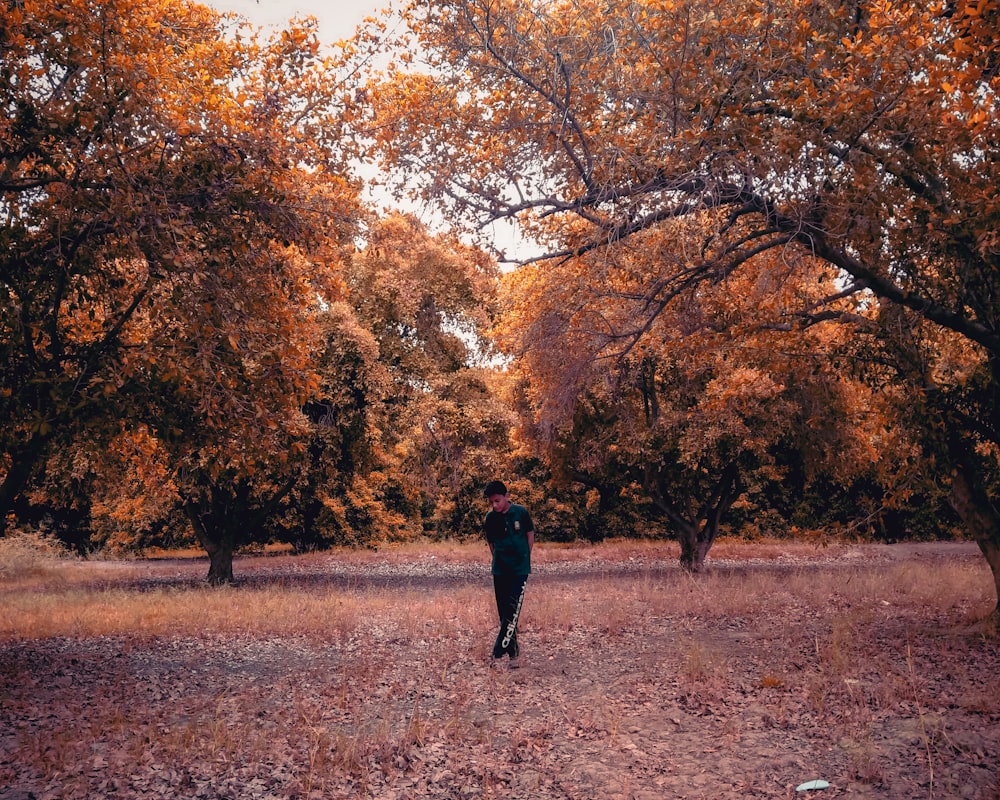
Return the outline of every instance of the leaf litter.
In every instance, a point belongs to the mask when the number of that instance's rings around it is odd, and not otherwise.
[[[165,636],[123,635],[10,639],[0,644],[0,800],[177,797],[261,800],[321,798],[553,798],[656,800],[667,798],[791,798],[803,782],[822,775],[829,786],[816,796],[889,798],[946,797],[993,800],[1000,796],[1000,700],[994,690],[1000,669],[999,641],[965,625],[960,611],[874,599],[859,609],[843,598],[756,597],[765,613],[718,613],[674,607],[657,599],[658,586],[674,587],[688,579],[666,562],[547,561],[531,580],[522,634],[524,668],[512,671],[490,667],[489,577],[482,566],[420,559],[390,566],[367,561],[325,570],[309,561],[307,591],[350,580],[344,592],[398,594],[400,604],[420,593],[439,596],[443,616],[457,587],[482,587],[484,610],[470,625],[394,617],[399,608],[365,618],[345,633],[283,635],[255,632]],[[263,558],[242,563],[248,585],[273,580],[295,585],[292,565]],[[166,564],[150,570],[150,581],[187,580]],[[795,568],[820,571],[844,567],[833,555]],[[766,563],[751,569],[780,570],[783,564]],[[975,558],[966,552],[934,558]]]

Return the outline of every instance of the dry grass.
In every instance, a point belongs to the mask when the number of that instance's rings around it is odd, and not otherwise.
[[[0,578],[7,580],[15,577],[20,578],[47,574],[55,567],[65,562],[68,558],[68,553],[55,539],[33,531],[16,531],[0,539]]]
[[[404,636],[421,635],[428,625],[441,637],[492,619],[492,598],[478,586],[442,580],[443,591],[411,587],[361,591],[314,582],[296,586],[295,573],[333,563],[363,572],[367,567],[419,563],[482,566],[485,558],[482,544],[452,542],[396,545],[381,551],[336,550],[323,555],[276,555],[254,561],[264,571],[294,570],[289,578],[259,585],[215,588],[193,580],[204,571],[203,559],[183,555],[181,568],[159,568],[156,561],[84,561],[72,557],[50,540],[28,535],[0,540],[0,637],[103,636],[140,632],[152,636],[255,633],[344,637],[374,618],[380,619]],[[525,621],[541,634],[566,632],[576,626],[597,628],[611,637],[629,628],[637,617],[683,612],[699,619],[742,618],[764,614],[798,615],[836,609],[827,650],[831,662],[842,667],[849,658],[855,627],[870,624],[874,610],[900,605],[955,613],[970,624],[989,606],[989,586],[983,580],[985,566],[976,561],[858,563],[856,569],[817,570],[807,563],[779,572],[765,570],[719,571],[695,577],[671,568],[677,555],[675,544],[616,541],[604,546],[542,545],[535,549],[536,572],[545,573],[546,565],[600,563],[606,571],[590,575],[584,591],[543,593],[527,608]],[[785,542],[726,543],[712,552],[717,558],[774,561],[796,554],[810,558],[831,550]],[[614,568],[634,563],[664,565],[623,580]],[[176,585],[147,585],[146,580],[159,571],[183,580]],[[614,596],[613,604],[593,599]]]
[[[429,627],[436,636],[447,636],[452,630],[483,622],[490,611],[483,591],[459,590],[447,599],[418,590],[373,593],[360,596],[348,589],[290,590],[280,586],[260,589],[192,587],[143,590],[66,586],[63,581],[53,580],[43,586],[34,581],[31,591],[25,592],[23,584],[13,589],[8,585],[0,593],[0,637],[32,638],[118,636],[134,634],[144,636],[262,635],[307,636],[340,639],[350,636],[364,623],[376,619],[405,639],[420,635]]]

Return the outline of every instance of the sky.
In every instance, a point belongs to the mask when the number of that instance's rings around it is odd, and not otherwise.
[[[235,12],[246,18],[251,24],[267,27],[281,27],[292,17],[314,16],[319,24],[319,38],[321,43],[330,43],[350,37],[359,23],[366,17],[376,15],[383,6],[388,4],[388,0],[201,0],[207,5],[216,10],[224,12]]]
[[[280,29],[293,17],[315,16],[319,26],[318,35],[321,44],[328,44],[351,37],[362,20],[369,16],[376,16],[391,0],[200,0],[219,12],[234,12],[246,18],[249,23],[266,28]],[[522,258],[533,253],[532,248],[527,247],[510,225],[498,221],[488,230],[496,245],[512,259]],[[425,210],[402,203],[390,203],[416,214],[429,224],[433,226],[433,215],[428,219]]]

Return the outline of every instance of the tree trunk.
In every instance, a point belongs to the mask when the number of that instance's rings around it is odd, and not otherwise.
[[[706,557],[720,530],[722,518],[739,495],[741,482],[738,468],[735,462],[731,462],[724,468],[708,498],[694,512],[684,513],[673,503],[668,500],[665,486],[656,481],[650,481],[647,472],[646,487],[656,506],[665,513],[675,526],[681,550],[679,561],[684,570],[696,573],[703,571]]]
[[[995,535],[990,539],[978,539],[977,542],[987,561],[993,574],[995,591],[998,599],[991,616],[994,625],[1000,630],[1000,537]]]
[[[215,547],[210,549],[206,547],[210,560],[210,565],[207,577],[209,584],[214,585],[230,584],[234,582],[233,564],[234,546],[231,536],[222,536]]]
[[[207,580],[212,586],[234,583],[233,558],[236,547],[236,539],[231,521],[224,518],[217,518],[211,503],[201,503],[189,500],[184,503],[184,508],[199,542],[208,555],[210,563]]]
[[[969,466],[969,462],[964,459],[956,468],[952,476],[950,502],[962,520],[969,535],[976,541],[992,572],[997,600],[991,616],[996,624],[1000,627],[1000,513],[991,501],[987,493],[978,479],[978,474]]]
[[[692,523],[685,523],[678,525],[678,538],[681,550],[679,559],[681,567],[687,571],[694,573],[699,573],[703,571],[707,554],[718,532],[718,525],[712,525],[710,521],[706,521],[704,525],[700,525],[696,522]]]
[[[245,478],[203,484],[197,498],[191,497],[185,499],[184,508],[200,544],[209,556],[210,566],[207,580],[212,585],[234,583],[233,556],[239,546],[259,536],[260,530],[270,516],[277,512],[283,500],[295,485],[298,476],[293,474],[272,496],[264,498],[255,497],[251,483]]]
[[[0,536],[4,533],[8,518],[18,507],[18,501],[32,476],[52,436],[35,433],[22,447],[14,448],[9,454],[10,465],[0,485]]]

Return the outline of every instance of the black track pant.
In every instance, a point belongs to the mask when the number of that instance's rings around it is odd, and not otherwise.
[[[519,654],[519,648],[517,638],[517,624],[523,600],[527,575],[493,575],[497,608],[500,621],[500,630],[493,649],[493,658],[500,658],[506,654],[513,658],[517,658]]]

